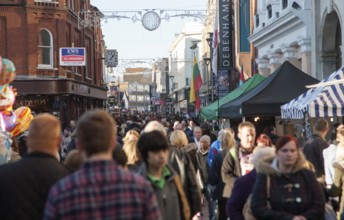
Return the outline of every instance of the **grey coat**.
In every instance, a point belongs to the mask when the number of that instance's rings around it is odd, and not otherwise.
[[[241,172],[239,158],[239,147],[237,144],[236,146],[231,148],[226,155],[224,159],[222,164],[221,173],[222,181],[224,182],[225,186],[223,192],[223,197],[228,199],[231,195],[232,190],[235,182],[237,178],[241,176]]]

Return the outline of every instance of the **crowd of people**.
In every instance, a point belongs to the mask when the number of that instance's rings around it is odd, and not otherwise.
[[[301,142],[297,136],[283,135],[277,137],[275,126],[269,126],[258,136],[254,124],[248,121],[240,123],[237,129],[225,128],[216,130],[207,122],[199,123],[190,118],[178,118],[168,119],[147,114],[142,120],[137,114],[125,119],[113,116],[102,110],[93,110],[85,113],[77,121],[71,120],[68,128],[62,129],[58,119],[47,113],[37,115],[31,123],[24,141],[26,146],[16,147],[16,159],[0,166],[0,219],[50,219],[144,219],[183,220],[198,219],[221,220],[281,219],[301,220],[344,219],[344,126],[339,124],[333,130],[330,141],[325,140],[331,128],[327,120],[319,118],[314,124],[312,139]]]

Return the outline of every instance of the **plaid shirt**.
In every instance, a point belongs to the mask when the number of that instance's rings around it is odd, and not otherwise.
[[[107,219],[126,220],[161,219],[160,213],[155,195],[150,183],[143,178],[132,174],[119,168],[114,161],[91,161],[84,164],[80,170],[66,177],[53,186],[50,191],[46,205],[44,215],[44,220],[57,219],[76,219],[80,220],[85,219],[100,220]]]

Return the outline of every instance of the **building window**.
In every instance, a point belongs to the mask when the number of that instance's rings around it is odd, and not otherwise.
[[[258,13],[255,17],[256,25],[257,28],[259,25],[259,16]]]
[[[137,101],[140,102],[144,102],[144,96],[140,95],[137,95]]]
[[[53,67],[53,40],[52,35],[50,31],[46,29],[42,29],[39,33],[39,38],[37,55],[38,65],[40,67]]]
[[[268,17],[269,19],[272,18],[272,5],[271,4],[267,6]]]
[[[286,9],[288,6],[288,0],[282,0],[282,9]]]
[[[129,101],[136,101],[136,95],[129,95]]]
[[[68,7],[73,10],[74,10],[74,0],[69,0],[69,2]]]

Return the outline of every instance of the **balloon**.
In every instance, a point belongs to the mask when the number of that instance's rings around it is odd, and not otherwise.
[[[0,110],[3,111],[14,105],[15,100],[15,95],[12,89],[7,85],[3,85],[5,86],[0,86]]]
[[[16,123],[14,127],[10,132],[11,133],[13,137],[17,136],[26,130],[27,130],[33,118],[33,116],[31,113],[31,109],[28,107],[23,106],[18,108],[17,108],[14,112],[16,116]]]
[[[7,132],[0,132],[0,165],[8,162],[11,158],[11,152],[12,154],[11,146],[12,142],[10,134]]]
[[[12,61],[8,60],[10,59],[2,58],[2,65],[4,66],[6,65],[5,71],[10,72],[15,72],[16,70],[15,66]]]
[[[13,111],[8,111],[10,112],[3,112],[1,113],[3,118],[4,123],[7,131],[10,132],[15,127],[16,123],[17,116],[16,115]]]
[[[5,132],[6,131],[6,127],[2,114],[0,114],[0,132]]]
[[[14,79],[16,74],[15,75],[16,69],[13,63],[13,62],[5,58],[2,58],[2,68],[0,70],[0,85],[3,85],[11,83]]]

